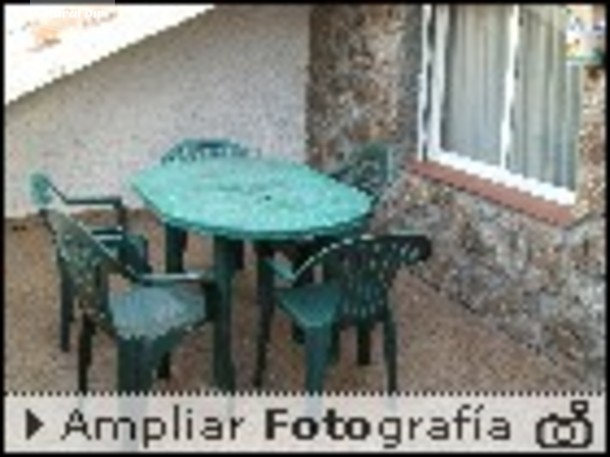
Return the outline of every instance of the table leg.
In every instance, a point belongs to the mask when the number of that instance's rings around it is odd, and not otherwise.
[[[233,256],[234,265],[236,270],[244,270],[245,262],[245,243],[241,241],[233,241],[232,239],[231,244],[232,244]]]
[[[259,322],[257,340],[257,358],[253,381],[254,386],[258,388],[262,387],[262,380],[266,367],[267,344],[270,338],[271,327],[274,309],[273,296],[273,275],[269,268],[266,267],[266,262],[273,258],[273,249],[269,243],[261,242],[257,242],[255,245],[257,264],[257,299],[259,307]]]
[[[218,319],[214,326],[213,365],[215,383],[224,390],[235,391],[235,379],[232,352],[231,324],[232,320],[232,282],[235,271],[233,244],[229,240],[222,237],[216,236],[213,242],[214,269],[220,292],[220,307]]]
[[[187,240],[188,233],[181,228],[165,224],[165,268],[168,273],[183,272],[184,270],[183,258]],[[158,373],[161,378],[166,379],[170,379],[171,365],[171,357],[169,353],[164,356]]]

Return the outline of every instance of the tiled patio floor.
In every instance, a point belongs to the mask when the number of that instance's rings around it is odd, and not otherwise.
[[[446,300],[406,273],[401,273],[397,279],[394,292],[399,332],[399,385],[402,390],[541,390],[582,388],[581,384],[545,358],[519,345],[461,307]],[[47,391],[74,390],[76,385],[76,350],[63,354],[58,347],[58,301],[55,272],[49,239],[40,223],[27,223],[24,229],[14,229],[5,222],[5,389]],[[250,269],[236,277],[236,303],[234,307],[234,354],[237,371],[237,384],[240,389],[249,389],[253,367],[257,316],[257,309],[254,301],[254,275]],[[186,341],[173,357],[173,378],[168,382],[158,381],[155,389],[197,389],[209,387],[211,380],[211,327],[205,327]],[[328,371],[326,387],[332,390],[356,389],[361,390],[382,389],[385,385],[385,370],[381,359],[380,328],[375,331],[372,365],[358,368],[355,363],[355,338],[351,332],[342,336],[342,359]],[[300,390],[303,380],[303,349],[291,342],[289,325],[280,313],[276,313],[269,359],[269,369],[265,389]],[[111,341],[100,333],[96,336],[90,384],[93,390],[114,389],[116,376],[115,351]],[[153,217],[143,212],[132,213],[132,227],[150,236],[154,266],[161,267],[163,239],[159,224]],[[187,266],[203,268],[209,259],[207,242],[191,237],[186,262]],[[73,331],[73,348],[77,333]]]

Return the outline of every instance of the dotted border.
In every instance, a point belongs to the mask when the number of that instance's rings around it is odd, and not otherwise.
[[[391,397],[462,397],[466,396],[483,397],[564,397],[573,396],[600,397],[607,393],[603,390],[543,391],[518,391],[435,391],[431,390],[411,391],[403,391],[390,394],[384,391],[345,391],[335,392],[331,391],[320,394],[307,394],[302,391],[274,391],[240,390],[230,393],[214,390],[203,390],[167,391],[159,391],[124,393],[120,394],[116,391],[92,391],[85,394],[75,391],[4,391],[4,397],[41,397],[45,396],[54,397],[146,397],[195,397],[273,397],[298,397],[311,396],[332,398],[337,397]]]

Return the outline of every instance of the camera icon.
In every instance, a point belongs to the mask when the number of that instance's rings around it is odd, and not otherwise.
[[[593,440],[593,424],[586,416],[589,405],[586,400],[573,400],[570,405],[572,416],[562,417],[556,413],[552,413],[547,416],[540,419],[536,425],[536,440],[539,446],[543,448],[586,448],[590,446]]]

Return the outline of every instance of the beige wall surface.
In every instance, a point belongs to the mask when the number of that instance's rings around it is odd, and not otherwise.
[[[229,137],[262,150],[264,154],[301,161],[305,159],[305,90],[308,55],[308,24],[309,8],[305,6],[235,6],[225,5],[113,55],[75,74],[68,76],[18,100],[5,108],[5,217],[19,217],[32,212],[28,191],[28,177],[31,172],[41,170],[48,172],[69,191],[89,194],[116,193],[123,195],[131,206],[140,207],[141,203],[129,186],[129,179],[134,173],[158,161],[161,154],[183,137]]]

